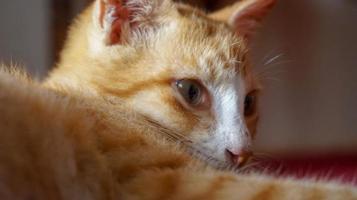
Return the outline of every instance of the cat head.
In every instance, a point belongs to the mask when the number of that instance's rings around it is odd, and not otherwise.
[[[218,160],[241,164],[250,153],[251,140],[255,137],[258,114],[256,105],[259,85],[251,70],[248,54],[247,44],[252,33],[259,22],[274,3],[274,0],[245,0],[230,7],[209,15],[185,5],[175,4],[167,0],[96,0],[73,25],[58,68],[52,73],[48,83],[52,85],[66,83],[79,88],[88,88],[94,94],[122,102],[165,126],[177,131],[183,137],[189,140],[195,145],[203,149],[205,153]]]

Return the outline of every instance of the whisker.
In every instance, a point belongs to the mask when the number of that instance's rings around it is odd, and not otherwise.
[[[265,54],[261,60],[260,59],[260,63],[264,63],[268,60],[269,60],[270,57],[272,57],[272,55],[278,54],[276,53],[282,51],[277,49],[279,48],[274,48],[270,50],[266,53]]]
[[[284,64],[292,62],[290,60],[286,60],[278,61],[278,58],[280,58],[282,54],[281,54],[277,56],[276,56],[265,63],[268,63],[259,69],[257,71],[256,69],[255,75],[258,79],[262,80],[275,81],[280,82],[279,78],[276,78],[281,74],[285,73],[287,71],[281,69],[281,66],[284,66]]]
[[[264,75],[270,73],[270,71],[274,68],[280,67],[283,63],[284,64],[291,62],[290,60],[282,60],[282,57],[284,57],[284,53],[280,53],[268,59],[270,56],[265,56],[262,62],[261,68],[257,70],[257,71],[256,75],[259,76],[259,77]],[[267,54],[269,55],[271,53]]]
[[[281,53],[269,59],[263,63],[264,66],[268,65],[272,63],[283,56],[285,54]]]
[[[186,150],[192,155],[199,158],[203,161],[208,163],[212,166],[218,168],[226,168],[230,166],[230,164],[219,160],[207,154],[204,148],[203,147],[195,146],[191,140],[187,139],[187,137],[177,132],[170,129],[164,127],[156,122],[149,119],[148,118],[148,122],[150,122],[158,132],[165,135],[165,136],[169,136],[172,141],[177,142],[183,145]]]
[[[108,102],[113,105],[121,111],[121,112],[118,116],[117,112],[113,113],[112,117],[121,118],[121,120],[116,120],[124,122],[135,129],[148,129],[148,132],[152,133],[156,133],[162,136],[166,139],[173,142],[178,144],[185,151],[199,160],[208,165],[217,169],[238,171],[235,166],[225,161],[220,160],[208,154],[210,151],[201,146],[196,144],[180,132],[171,129],[162,125],[156,121],[142,114],[135,111],[134,109],[126,107],[120,100],[116,101],[106,98],[104,99]]]

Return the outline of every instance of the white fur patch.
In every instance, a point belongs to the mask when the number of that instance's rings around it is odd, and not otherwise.
[[[243,79],[239,76],[236,76],[235,78],[215,88],[211,88],[214,104],[213,110],[215,114],[216,122],[214,132],[209,137],[204,139],[200,145],[201,145],[210,152],[212,156],[220,160],[226,160],[226,154],[225,156],[226,148],[235,154],[239,154],[244,149],[248,149],[251,143],[244,117],[244,111],[245,87]]]

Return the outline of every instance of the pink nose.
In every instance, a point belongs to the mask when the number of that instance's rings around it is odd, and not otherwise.
[[[249,159],[252,155],[252,152],[249,150],[242,150],[238,153],[235,153],[228,149],[226,149],[226,153],[228,160],[230,160],[233,164],[238,166],[239,167],[243,166]]]

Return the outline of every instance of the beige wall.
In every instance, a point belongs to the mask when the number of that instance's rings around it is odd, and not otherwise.
[[[48,5],[50,1],[46,0],[31,0],[30,2],[25,0],[14,0],[8,1],[2,0],[0,3],[0,61],[8,63],[12,61],[16,64],[28,67],[29,71],[34,74],[41,76],[45,73],[47,68],[50,64],[50,55],[51,57],[49,42],[49,32],[48,27],[50,10]]]
[[[357,2],[345,0],[285,0],[280,2],[257,36],[254,51],[258,70],[267,68],[265,84],[266,89],[262,101],[262,121],[257,144],[261,149],[275,149],[282,150],[305,149],[325,152],[334,151],[353,150],[357,152]],[[262,61],[280,54],[284,55],[267,67],[262,66]]]

